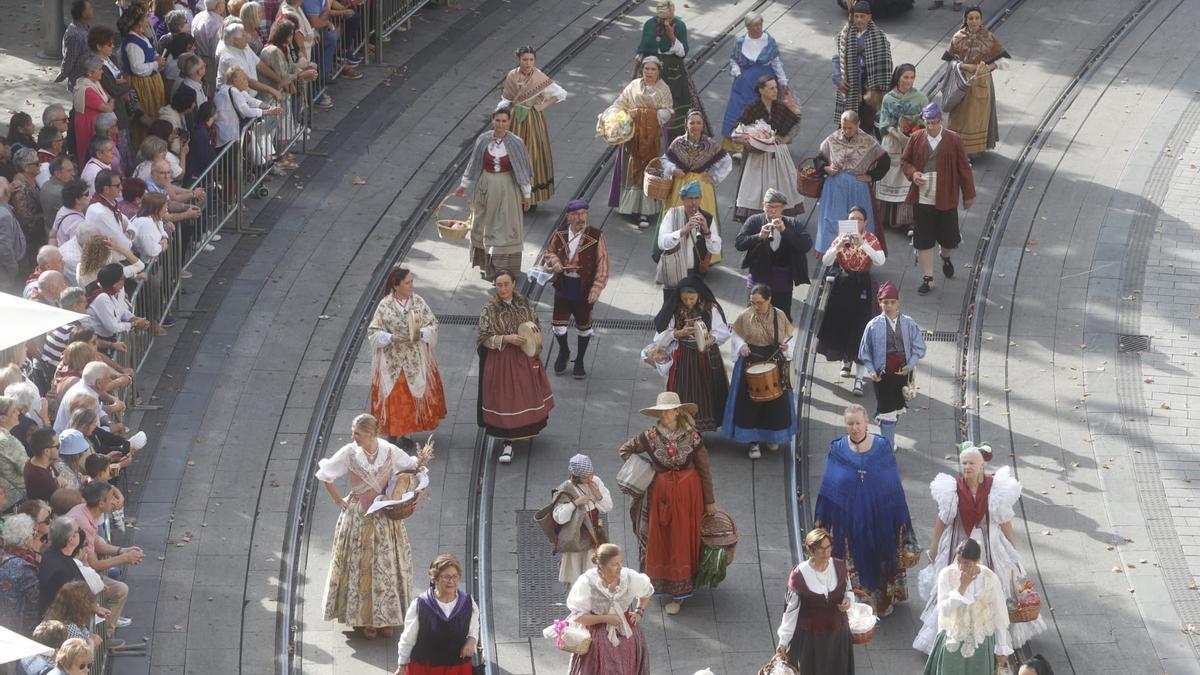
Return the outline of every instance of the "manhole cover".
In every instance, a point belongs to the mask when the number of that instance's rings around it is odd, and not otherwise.
[[[559,559],[541,528],[534,520],[535,510],[517,510],[516,514],[517,522],[517,536],[519,611],[519,637],[541,637],[543,629],[558,619],[563,619],[568,614],[565,603],[566,586],[558,581]]]
[[[1151,337],[1147,335],[1129,335],[1123,334],[1118,336],[1118,351],[1122,353],[1134,353],[1147,351],[1150,347]]]

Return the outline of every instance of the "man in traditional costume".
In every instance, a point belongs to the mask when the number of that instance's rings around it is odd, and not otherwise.
[[[664,300],[668,298],[684,277],[691,275],[702,277],[707,271],[712,256],[720,253],[722,244],[720,235],[713,226],[714,216],[701,208],[702,192],[699,181],[693,180],[684,186],[678,193],[682,200],[682,204],[667,211],[659,226],[658,243],[659,253],[656,282],[663,286]]]
[[[874,385],[877,406],[876,419],[880,426],[880,432],[894,447],[897,419],[907,408],[906,392],[919,361],[926,354],[926,347],[920,329],[912,318],[900,313],[900,298],[898,288],[888,280],[878,289],[877,298],[882,311],[867,324],[859,349],[859,361],[864,364]]]
[[[741,268],[749,270],[748,287],[761,283],[768,285],[772,291],[771,301],[773,306],[783,311],[790,322],[793,287],[810,283],[806,256],[812,247],[812,240],[799,219],[783,215],[788,204],[786,196],[772,187],[763,194],[763,213],[754,214],[744,223],[735,240],[737,250],[745,252]]]
[[[592,308],[607,284],[609,265],[606,239],[600,230],[588,224],[589,202],[578,198],[567,204],[567,222],[561,225],[552,233],[545,257],[547,268],[554,273],[555,290],[552,327],[559,349],[554,366],[555,375],[563,375],[571,355],[568,342],[568,322],[573,316],[577,331],[577,350],[572,377],[579,380],[586,377],[584,362],[589,342],[594,333],[592,326]]]
[[[644,23],[637,51],[639,62],[648,57],[654,57],[662,62],[662,80],[669,86],[675,109],[667,123],[669,138],[675,138],[684,132],[686,114],[691,109],[703,111],[701,101],[686,67],[685,58],[688,52],[688,37],[686,24],[675,15],[675,6],[673,0],[657,0],[655,4],[655,17]]]
[[[555,190],[553,160],[544,111],[551,106],[566,99],[567,92],[535,66],[536,52],[532,46],[523,46],[517,50],[516,55],[519,65],[507,73],[502,85],[502,96],[499,107],[511,107],[513,114],[511,128],[513,133],[524,141],[533,169],[531,192],[531,211],[538,204],[549,200]]]
[[[513,441],[535,437],[546,425],[549,415],[554,406],[554,398],[539,354],[530,355],[521,349],[529,339],[519,333],[520,325],[528,323],[539,334],[541,329],[536,310],[527,298],[515,292],[515,280],[512,272],[500,269],[495,276],[496,295],[482,309],[477,328],[477,343],[480,366],[477,424],[486,429],[488,434],[504,442],[498,461],[503,464],[511,463],[513,455]]]
[[[856,111],[863,122],[863,126],[871,133],[876,133],[874,120],[890,81],[893,70],[893,65],[890,44],[885,33],[873,22],[871,4],[863,0],[853,3],[850,20],[835,38],[836,52],[833,58],[834,67],[833,82],[837,89],[835,118],[840,119],[844,111]]]
[[[923,273],[923,281],[917,292],[923,295],[931,292],[933,277],[933,247],[939,244],[943,273],[949,279],[955,272],[950,256],[961,241],[957,210],[960,193],[964,209],[970,209],[976,195],[972,169],[963,144],[958,134],[944,127],[942,110],[936,102],[928,104],[921,113],[926,128],[913,132],[901,155],[901,169],[912,182],[906,202],[913,206],[914,216],[913,246],[917,249]]]

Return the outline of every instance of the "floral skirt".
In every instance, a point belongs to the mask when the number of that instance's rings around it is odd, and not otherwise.
[[[378,514],[366,517],[359,502],[351,498],[347,507],[338,518],[334,536],[333,551],[324,600],[324,619],[349,625],[380,628],[403,625],[405,612],[413,597],[411,582],[413,577],[411,548],[403,523]]]

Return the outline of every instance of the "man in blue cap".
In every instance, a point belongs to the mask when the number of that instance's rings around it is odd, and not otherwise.
[[[573,316],[578,334],[573,376],[577,380],[586,377],[584,358],[593,333],[591,316],[593,307],[606,285],[609,273],[609,264],[606,239],[600,230],[588,224],[589,202],[578,198],[567,204],[567,220],[552,233],[545,257],[545,267],[554,274],[555,297],[553,306],[552,327],[559,349],[554,366],[555,375],[564,374],[571,354],[567,335],[569,321]]]
[[[683,203],[666,211],[659,226],[658,246],[661,251],[655,281],[663,286],[664,300],[670,297],[680,280],[692,274],[702,277],[707,271],[712,256],[720,253],[722,242],[720,235],[713,226],[713,215],[701,209],[701,187],[698,180],[692,180],[678,191]]]
[[[926,128],[912,132],[901,156],[901,167],[904,174],[912,182],[906,202],[914,207],[913,247],[917,250],[924,278],[917,292],[923,295],[931,291],[933,278],[933,248],[940,245],[943,273],[948,278],[953,277],[955,269],[949,257],[961,241],[957,210],[960,193],[964,209],[970,209],[976,195],[972,169],[962,141],[957,133],[944,127],[942,111],[937,103],[930,103],[920,112]]]

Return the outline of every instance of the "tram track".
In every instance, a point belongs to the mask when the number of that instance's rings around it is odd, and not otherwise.
[[[324,448],[333,432],[333,425],[341,395],[351,374],[355,356],[361,348],[375,299],[379,296],[391,267],[405,258],[444,194],[448,192],[461,173],[469,157],[472,145],[467,141],[450,165],[444,169],[402,226],[371,275],[371,279],[347,321],[347,328],[332,357],[331,366],[321,386],[306,435],[289,503],[285,527],[280,585],[281,593],[275,640],[275,671],[281,675],[292,673],[297,641],[297,592],[307,545],[304,526],[311,518],[314,505],[313,470],[320,450]],[[645,0],[626,0],[591,26],[545,65],[543,72],[552,75],[560,71],[608,28],[639,6]],[[495,95],[498,85],[487,90],[463,115],[442,140],[446,141],[463,124],[474,109]],[[371,227],[371,234],[383,226],[384,218],[382,214]],[[464,563],[470,570],[474,562],[469,555]],[[470,518],[477,521],[477,511],[472,508]],[[479,494],[477,489],[469,491],[473,500]],[[484,124],[471,139],[488,128]],[[400,197],[398,191],[389,207]],[[586,15],[587,9],[576,18]]]
[[[955,421],[960,441],[979,437],[979,365],[983,342],[984,322],[992,276],[1000,245],[1017,200],[1041,150],[1045,147],[1059,119],[1123,39],[1161,0],[1140,0],[1089,54],[1041,118],[1011,164],[985,219],[970,269],[960,317],[956,379]],[[804,327],[802,339],[797,341],[798,416],[800,429],[794,442],[795,460],[788,467],[788,495],[794,495],[794,512],[789,519],[790,536],[794,556],[799,561],[803,555],[798,537],[814,521],[805,496],[812,494],[810,455],[819,450],[810,446],[808,412],[811,407],[811,385],[815,363],[815,337],[823,315],[822,304],[828,299],[823,266],[806,302],[800,325]],[[1018,503],[1020,516],[1025,522],[1032,572],[1040,581],[1041,575],[1036,548],[1029,534],[1029,523],[1023,500]],[[992,31],[1008,18],[1025,0],[1012,0],[987,23]],[[1060,628],[1053,615],[1044,615],[1053,625],[1071,672],[1076,672]],[[922,89],[933,99],[945,72],[945,65],[939,67],[933,77],[934,86]],[[1017,470],[1016,436],[1010,422],[1007,427],[1012,449],[1012,467]],[[1016,654],[1018,661],[1032,656],[1026,644]],[[1046,595],[1045,584],[1040,584],[1044,606],[1052,608],[1052,600]],[[1037,219],[1033,217],[1023,239],[1027,243]],[[1028,247],[1023,245],[1015,277],[1019,275],[1021,262]],[[1006,387],[1009,348],[1005,348]],[[1006,301],[1010,308],[1016,297]],[[1006,393],[1005,408],[1011,404]]]

